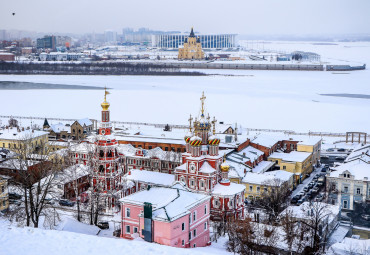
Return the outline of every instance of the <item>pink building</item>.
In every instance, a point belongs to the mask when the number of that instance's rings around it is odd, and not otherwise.
[[[172,188],[158,187],[149,188],[120,199],[121,205],[121,216],[122,220],[121,227],[121,237],[131,239],[137,236],[144,238],[144,240],[170,246],[186,248],[195,247],[202,247],[210,245],[209,227],[210,209],[210,196],[202,194],[190,192],[180,184],[176,184]]]

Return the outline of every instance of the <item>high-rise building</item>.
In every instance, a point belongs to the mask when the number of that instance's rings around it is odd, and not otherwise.
[[[51,49],[55,50],[56,48],[56,37],[54,36],[45,36],[42,38],[38,38],[37,41],[37,48],[40,49]]]

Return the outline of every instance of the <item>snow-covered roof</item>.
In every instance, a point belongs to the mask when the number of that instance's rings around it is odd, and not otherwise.
[[[216,184],[212,193],[212,195],[219,196],[233,196],[238,194],[244,191],[245,189],[245,185],[233,183],[231,182],[229,186],[224,185],[217,183],[219,184]]]
[[[259,135],[255,137],[250,139],[252,143],[258,144],[268,148],[270,148],[273,146],[280,140],[279,137],[274,136],[266,134],[262,133],[264,134],[259,134]]]
[[[23,170],[27,170],[27,167],[29,167],[37,164],[41,162],[40,161],[32,160],[24,160],[10,159],[0,163],[0,168],[10,169]]]
[[[275,152],[270,155],[269,158],[276,159],[280,159],[284,161],[297,162],[303,162],[312,155],[310,154],[312,153],[304,152],[293,151],[289,153],[287,153]]]
[[[83,143],[74,144],[70,146],[70,150],[71,152],[82,153],[86,153],[93,152],[95,149],[95,144],[88,143],[86,142],[81,142]]]
[[[171,174],[169,174],[157,172],[142,170],[131,170],[130,173],[125,175],[125,179],[140,182],[144,182],[149,184],[153,184],[165,186],[171,186],[175,180],[175,176]]]
[[[359,144],[348,156],[345,161],[346,162],[353,161],[351,160],[361,159],[365,161],[370,163],[370,145],[363,145]]]
[[[177,219],[190,213],[190,209],[204,202],[205,201],[210,200],[210,196],[192,192],[181,190],[183,189],[171,188],[158,187],[154,187],[147,190],[143,190],[133,194],[120,199],[120,202],[125,203],[135,204],[142,205],[146,202],[152,204],[153,208],[153,214],[152,216],[154,220],[165,221],[171,222]]]
[[[268,185],[270,181],[272,181],[275,179],[279,179],[283,182],[289,181],[290,179],[293,175],[294,174],[283,170],[275,170],[277,171],[273,171],[262,173],[247,172],[242,181],[244,183],[256,184],[261,185]]]
[[[364,239],[366,240],[361,239],[357,239],[345,237],[341,242],[333,244],[328,250],[326,254],[329,255],[363,255],[368,254],[368,253],[370,249],[370,239]]]
[[[93,124],[91,120],[87,118],[82,119],[76,121],[83,127],[85,124],[85,126],[89,126]]]
[[[48,133],[44,131],[34,130],[28,129],[30,130],[23,130],[23,131],[16,128],[10,128],[6,129],[1,129],[0,132],[0,141],[1,139],[8,140],[26,140],[34,138],[45,135],[49,134]]]
[[[81,164],[76,164],[65,169],[61,172],[57,174],[57,178],[61,181],[59,182],[64,184],[78,179],[84,176],[85,176],[89,175],[90,171],[90,169],[88,166]]]
[[[357,159],[352,161],[343,163],[338,166],[331,168],[332,171],[329,174],[330,177],[338,177],[345,171],[349,171],[354,177],[354,179],[358,180],[362,180],[367,177],[369,181],[370,179],[370,161],[369,163],[365,162],[361,159]]]
[[[255,173],[265,173],[266,171],[267,170],[271,168],[275,163],[276,162],[268,161],[262,161],[257,164],[259,165],[256,165],[253,169],[252,167],[252,172]]]
[[[69,126],[67,126],[61,123],[57,123],[59,124],[52,124],[50,127],[51,130],[56,133],[60,133],[60,132],[64,131],[68,133],[72,132],[71,131],[71,127]]]
[[[206,163],[205,161],[199,170],[199,172],[204,173],[208,173],[206,174],[213,173],[216,171],[206,160]]]

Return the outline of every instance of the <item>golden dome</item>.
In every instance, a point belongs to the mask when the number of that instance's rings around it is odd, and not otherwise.
[[[101,108],[102,106],[103,111],[108,111],[110,105],[106,100],[106,95],[109,94],[110,94],[106,89],[105,87],[105,90],[104,101],[105,102],[101,103]]]
[[[222,163],[220,167],[222,172],[228,172],[230,167],[229,165],[224,162],[225,163]]]

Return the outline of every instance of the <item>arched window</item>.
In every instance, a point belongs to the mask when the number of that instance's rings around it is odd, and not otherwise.
[[[100,173],[104,173],[104,166],[102,165],[99,166],[99,171]]]
[[[113,155],[112,156],[112,152],[113,151],[109,150],[107,156],[107,157],[111,158]]]
[[[100,150],[99,156],[102,157],[104,157],[104,151],[102,150]]]

